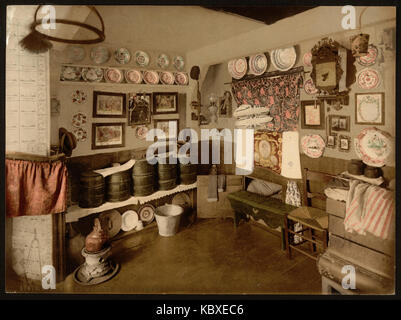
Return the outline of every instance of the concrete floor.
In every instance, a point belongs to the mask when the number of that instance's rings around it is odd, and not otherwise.
[[[121,269],[115,277],[104,283],[93,286],[81,286],[73,281],[72,275],[68,276],[63,283],[58,284],[57,291],[68,293],[120,293],[153,294],[165,293],[196,294],[321,294],[321,279],[314,261],[295,252],[292,260],[287,259],[284,251],[280,250],[280,238],[251,223],[242,223],[235,232],[232,220],[204,219],[181,231],[173,237],[165,238],[158,235],[157,228],[151,228],[132,236],[113,242],[113,259],[121,264]]]

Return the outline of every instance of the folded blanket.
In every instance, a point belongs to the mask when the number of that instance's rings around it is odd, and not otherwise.
[[[395,210],[395,202],[393,193],[383,188],[369,184],[356,180],[351,180],[350,187],[346,203],[346,213],[344,221],[345,229],[349,232],[355,231],[359,234],[365,235],[367,231],[378,237],[384,239],[388,238],[390,228],[393,221]]]

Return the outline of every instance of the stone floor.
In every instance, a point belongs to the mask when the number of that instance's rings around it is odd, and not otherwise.
[[[164,293],[191,294],[321,294],[321,280],[315,261],[295,252],[292,260],[287,259],[284,251],[280,249],[281,238],[252,223],[242,223],[235,232],[232,220],[204,219],[168,238],[158,236],[157,227],[141,231],[134,236],[127,237],[113,242],[113,259],[120,264],[121,268],[115,277],[108,281],[94,286],[83,286],[74,282],[71,274],[61,283],[57,284],[56,292],[71,293],[113,293],[156,294]]]

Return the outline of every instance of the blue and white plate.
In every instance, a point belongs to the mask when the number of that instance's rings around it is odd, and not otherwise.
[[[183,70],[185,64],[184,59],[182,56],[176,56],[173,61],[173,63],[176,69],[179,71]]]
[[[165,54],[160,54],[157,59],[157,63],[159,67],[164,69],[168,67],[170,62],[168,56]]]
[[[129,50],[125,48],[120,48],[116,50],[115,49],[114,56],[115,59],[118,63],[123,64],[128,64],[131,59],[131,54]]]
[[[146,52],[142,51],[136,51],[135,54],[135,60],[138,66],[144,67],[148,65],[150,61],[149,55]]]

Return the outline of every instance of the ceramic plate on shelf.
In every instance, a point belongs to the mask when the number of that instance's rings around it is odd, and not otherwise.
[[[73,134],[74,134],[77,141],[78,142],[82,142],[86,141],[87,137],[87,131],[85,129],[81,128],[74,128],[73,130]]]
[[[392,150],[393,144],[393,140],[390,134],[384,131],[378,129],[374,127],[370,127],[372,128],[367,128],[361,131],[357,137],[354,140],[355,149],[358,156],[364,163],[370,166],[379,167],[385,165],[386,161]]]
[[[370,68],[366,68],[362,70],[357,74],[357,82],[359,87],[363,89],[373,89],[378,87],[380,82],[380,78],[379,73],[375,70]]]
[[[121,228],[122,224],[122,217],[118,210],[111,210],[102,213],[99,215],[99,219],[101,223],[103,229],[107,231],[108,237],[111,238],[118,234]]]
[[[165,72],[161,72],[160,79],[163,84],[168,85],[173,85],[175,83],[175,79],[173,73],[167,71]]]
[[[95,63],[97,64],[101,64],[107,62],[110,58],[110,52],[107,47],[101,46],[97,46],[93,48],[92,49],[90,55],[91,60]]]
[[[271,56],[271,61],[274,67],[278,70],[283,71],[287,71],[293,67],[296,61],[296,51],[294,46],[286,48],[278,49],[273,50]]]
[[[318,93],[318,89],[315,86],[312,79],[308,79],[304,84],[304,88],[305,92],[309,95],[314,95]]]
[[[366,67],[375,64],[376,61],[378,56],[378,51],[377,47],[371,44],[370,44],[368,48],[368,52],[367,54],[363,56],[357,57],[357,62],[361,65]]]
[[[77,128],[78,128],[86,124],[87,122],[87,117],[84,113],[80,112],[79,112],[75,114],[74,114],[72,118],[72,125]]]
[[[174,65],[177,70],[179,71],[183,70],[185,64],[184,59],[182,56],[176,56],[175,58],[174,56],[173,63]]]
[[[235,75],[234,78],[237,79],[241,79],[246,74],[247,70],[247,62],[245,58],[238,58],[240,59],[235,59],[235,60],[233,64],[233,74]]]
[[[304,153],[308,156],[312,158],[318,158],[322,156],[325,148],[325,142],[323,138],[319,135],[315,134],[309,134],[311,135],[306,135],[302,137],[301,142],[302,149]]]
[[[131,55],[130,51],[126,48],[120,48],[114,51],[114,58],[118,63],[123,64],[128,64],[131,59]]]
[[[137,225],[139,220],[137,212],[136,212],[133,210],[128,210],[122,214],[122,219],[121,230],[126,231],[130,231],[134,229]]]
[[[145,204],[138,210],[139,218],[144,224],[148,224],[152,222],[154,219],[155,210],[156,210],[154,206],[150,204]]]
[[[168,67],[170,63],[170,61],[167,55],[165,54],[160,54],[157,59],[157,63],[160,68],[164,69]]]
[[[61,72],[60,79],[64,81],[79,81],[81,78],[82,73],[82,69],[80,67],[68,66],[63,66]]]
[[[312,57],[312,53],[310,52],[308,52],[304,54],[303,59],[303,64],[308,67],[312,67],[312,62],[311,64]]]
[[[146,135],[149,130],[149,128],[147,126],[143,125],[139,126],[138,126],[135,131],[136,136],[138,139],[142,139],[142,140],[146,138]]]
[[[142,78],[142,74],[140,71],[132,69],[125,71],[125,78],[128,83],[139,84],[142,82],[143,76]]]
[[[101,68],[83,68],[82,71],[82,76],[85,81],[92,82],[101,82],[103,79],[103,69]]]
[[[82,104],[86,102],[87,100],[87,96],[85,92],[81,90],[76,90],[72,92],[72,102],[78,104]]]
[[[159,76],[157,72],[155,71],[144,71],[144,75],[143,76],[145,83],[155,85],[159,83]]]
[[[77,63],[85,59],[86,53],[85,48],[81,46],[73,45],[75,46],[68,46],[67,51],[67,56],[69,60],[69,61]]]
[[[257,76],[263,74],[266,70],[268,66],[268,61],[266,56],[263,52],[258,54],[252,55],[249,59],[249,72]]]
[[[116,68],[107,68],[105,72],[105,79],[107,82],[114,83],[118,83],[122,82],[123,78],[123,74],[122,71]]]
[[[144,67],[148,65],[150,60],[149,56],[146,52],[140,51],[136,51],[135,54],[135,60],[138,66]]]
[[[189,80],[187,74],[186,74],[182,72],[178,72],[176,73],[175,74],[175,82],[179,85],[187,85]]]

